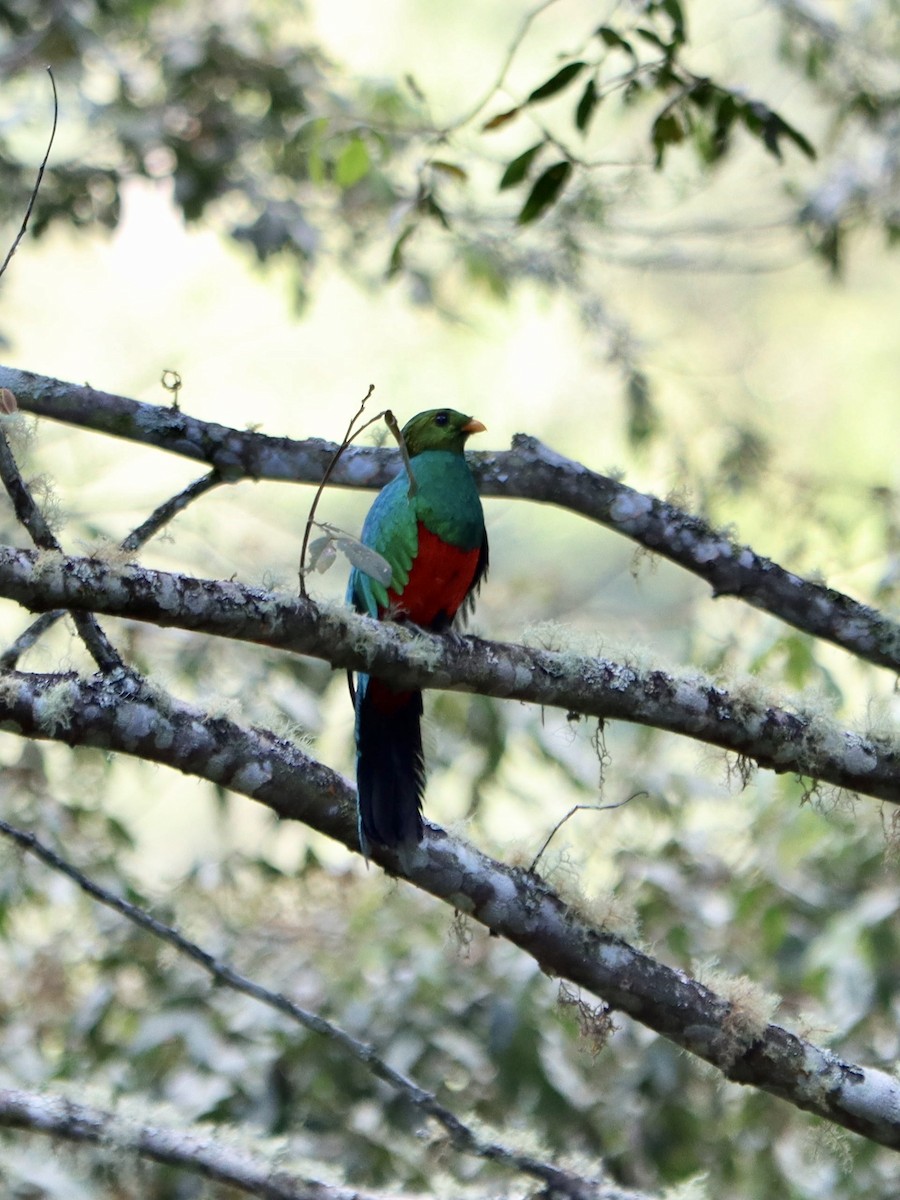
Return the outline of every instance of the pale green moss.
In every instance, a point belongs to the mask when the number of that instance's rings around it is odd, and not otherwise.
[[[744,975],[733,976],[720,969],[717,962],[712,960],[695,965],[694,974],[697,981],[730,1003],[731,1008],[723,1023],[723,1030],[730,1043],[732,1061],[764,1034],[781,1002],[781,996],[768,992],[756,981]]]
[[[0,426],[15,457],[20,458],[28,453],[36,439],[38,426],[36,419],[21,412],[15,412],[8,414],[0,414]]]
[[[59,550],[37,550],[32,573],[35,581],[51,581],[60,575],[62,567],[66,560],[66,556]]]
[[[705,1171],[668,1188],[662,1193],[662,1200],[709,1200],[708,1175]]]
[[[76,688],[71,680],[64,679],[43,692],[35,703],[35,713],[38,723],[45,732],[53,736],[69,723],[74,709],[76,698]]]

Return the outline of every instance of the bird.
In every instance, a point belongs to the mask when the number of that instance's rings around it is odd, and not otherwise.
[[[447,632],[468,614],[488,569],[489,553],[482,504],[463,449],[469,436],[487,429],[481,421],[447,407],[423,411],[409,420],[401,430],[416,488],[412,489],[408,472],[404,469],[378,493],[365,519],[360,541],[385,559],[392,572],[388,585],[355,566],[350,573],[347,600],[357,611],[380,620],[404,621],[434,633]],[[421,842],[425,767],[421,736],[422,692],[397,688],[375,676],[359,673],[350,693],[354,696],[359,842],[366,859],[373,844],[406,850]]]

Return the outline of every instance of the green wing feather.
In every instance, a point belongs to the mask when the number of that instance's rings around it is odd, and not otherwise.
[[[405,471],[381,491],[372,505],[363,527],[361,540],[384,557],[392,569],[391,589],[397,594],[401,594],[407,583],[418,548],[418,533],[416,499],[408,497],[409,483]],[[389,604],[388,589],[380,582],[355,568],[351,573],[348,588],[348,598],[358,610],[374,617]]]

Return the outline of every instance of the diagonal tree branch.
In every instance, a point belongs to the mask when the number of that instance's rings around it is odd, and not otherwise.
[[[362,617],[343,607],[320,606],[306,599],[280,599],[258,588],[155,571],[135,565],[120,568],[98,561],[0,547],[0,593],[34,610],[87,607],[114,615],[263,644],[325,659],[335,667],[372,672],[402,687],[453,689],[551,706],[603,719],[620,719],[681,734],[741,755],[779,773],[790,772],[900,804],[900,745],[887,738],[866,737],[841,729],[819,715],[780,707],[745,689],[731,693],[698,673],[678,677],[661,670],[644,671],[605,659],[469,638],[445,638]]]
[[[805,632],[828,641],[867,661],[900,673],[900,626],[874,609],[826,586],[801,578],[734,541],[699,518],[553,452],[533,438],[517,434],[509,452],[472,452],[468,456],[482,494],[553,504],[596,521],[677,564],[706,581],[716,596],[735,596]],[[0,365],[0,385],[14,392],[22,410],[149,445],[210,464],[227,483],[242,479],[266,479],[319,484],[337,446],[318,439],[298,441],[203,422],[173,408],[157,406]],[[340,487],[379,488],[397,473],[399,458],[395,451],[355,446],[344,452],[329,482]]]
[[[305,1178],[262,1157],[234,1147],[232,1130],[218,1130],[211,1126],[201,1133],[134,1119],[130,1116],[72,1100],[65,1095],[0,1087],[0,1127],[17,1128],[76,1143],[114,1147],[117,1153],[123,1152],[182,1169],[225,1184],[245,1194],[271,1200],[404,1200],[404,1193],[363,1191]],[[580,1194],[584,1200],[653,1200],[649,1194],[608,1184],[587,1184]],[[541,1193],[545,1200],[555,1200],[565,1194],[552,1188]],[[418,1194],[409,1200],[421,1200]]]
[[[45,1134],[60,1140],[113,1147],[118,1154],[125,1153],[183,1169],[230,1186],[245,1194],[275,1200],[380,1200],[379,1193],[363,1193],[354,1188],[336,1187],[283,1170],[261,1157],[236,1148],[211,1129],[203,1134],[137,1120],[118,1113],[75,1101],[64,1095],[0,1088],[0,1125]]]
[[[540,877],[495,861],[431,824],[426,824],[426,838],[401,866],[398,856],[380,846],[372,848],[372,858],[530,953],[544,971],[570,981],[716,1067],[731,1081],[752,1085],[882,1145],[900,1150],[900,1081],[879,1069],[855,1065],[767,1020],[759,1010],[729,999],[645,954],[564,902]],[[116,677],[43,676],[0,671],[0,723],[20,736],[117,750],[212,781],[262,803],[284,818],[300,820],[357,851],[352,788],[343,778],[268,731],[248,728],[222,717],[212,717],[123,672]]]
[[[589,1180],[481,1136],[429,1092],[386,1062],[372,1046],[363,1043],[320,1015],[305,1009],[282,994],[273,992],[215,957],[172,927],[165,924],[137,905],[101,886],[30,833],[18,829],[0,818],[0,833],[53,869],[72,880],[86,893],[196,963],[218,982],[284,1015],[302,1027],[327,1038],[406,1099],[414,1108],[440,1125],[456,1150],[531,1176],[541,1181],[552,1195],[571,1200],[590,1200],[597,1195],[598,1180]]]

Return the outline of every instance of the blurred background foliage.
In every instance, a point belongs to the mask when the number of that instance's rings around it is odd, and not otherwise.
[[[182,373],[181,405],[201,418],[298,436],[338,438],[368,385],[402,416],[446,402],[481,416],[495,446],[524,429],[577,459],[704,514],[781,563],[895,612],[900,582],[898,260],[891,252],[900,229],[898,4],[608,2],[483,0],[478,9],[407,0],[371,7],[354,0],[193,3],[92,0],[77,4],[0,3],[0,217],[12,242],[50,130],[49,64],[60,94],[59,135],[26,240],[3,280],[0,327],[11,364],[165,404],[163,369]],[[621,1183],[656,1191],[706,1172],[709,1196],[817,1198],[897,1194],[897,1156],[730,1084],[623,1017],[602,1051],[580,1029],[578,1009],[522,955],[302,829],[282,827],[244,801],[138,762],[22,742],[0,734],[2,811],[249,974],[335,1019],[453,1106],[490,1122],[506,1138],[577,1163],[603,1157]],[[643,729],[593,724],[486,699],[436,693],[427,699],[428,814],[501,857],[527,865],[571,806],[630,801],[612,812],[578,811],[553,839],[539,866],[562,892],[665,961],[690,971],[746,975],[783,999],[777,1018],[859,1061],[891,1068],[898,1054],[896,842],[892,811],[729,762],[724,755]],[[520,1184],[424,1141],[416,1117],[332,1047],[220,987],[38,866],[0,849],[0,1083],[55,1088],[175,1121],[213,1120],[246,1143],[340,1166],[349,1183],[440,1194],[519,1194]],[[485,635],[711,672],[733,686],[791,695],[859,730],[896,727],[894,680],[729,599],[714,606],[704,586],[603,531],[553,510],[488,502],[493,567],[475,622]],[[109,622],[128,659],[187,699],[305,740],[317,756],[350,774],[351,718],[345,684],[323,665],[260,649]],[[153,451],[43,424],[23,455],[72,551],[115,542],[198,471]],[[147,564],[293,589],[309,490],[247,483],[210,493],[142,554]],[[4,1134],[0,1179],[13,1197],[225,1195],[223,1190],[170,1169],[123,1166],[112,1152],[48,1155],[45,1141]],[[44,671],[85,662],[71,630],[60,629],[24,661]],[[356,530],[370,498],[333,492],[319,515]],[[2,637],[15,637],[24,619],[11,605],[0,614]],[[338,570],[315,580],[318,596],[341,596]],[[4,540],[23,540],[7,506],[0,513]]]

